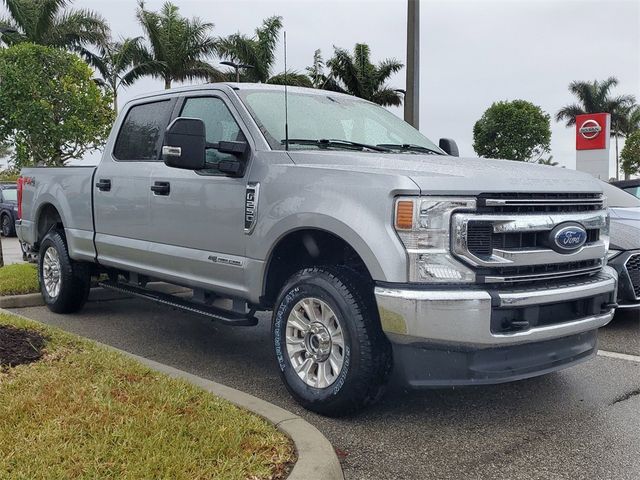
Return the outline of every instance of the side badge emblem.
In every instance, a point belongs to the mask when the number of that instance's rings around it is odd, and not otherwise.
[[[259,183],[248,183],[245,196],[245,209],[244,230],[245,234],[251,234],[255,226],[257,219],[258,208],[259,192]]]

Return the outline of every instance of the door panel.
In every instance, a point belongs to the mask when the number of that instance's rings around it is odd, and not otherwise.
[[[182,278],[185,283],[202,286],[232,295],[245,295],[244,279],[245,259],[244,208],[246,178],[233,178],[222,175],[216,168],[218,162],[231,156],[208,148],[207,155],[208,170],[198,172],[167,167],[164,163],[156,164],[148,188],[157,182],[168,182],[171,188],[168,195],[150,194],[150,231],[158,267],[169,275]],[[222,140],[245,140],[245,136],[226,103],[218,97],[197,97],[186,99],[180,116],[202,119],[205,123],[208,143],[216,143]]]
[[[107,265],[125,268],[129,265],[138,264],[142,260],[141,252],[149,247],[146,241],[150,238],[149,185],[155,162],[124,162],[102,161],[96,173],[94,184],[103,179],[111,179],[111,189],[103,192],[94,186],[94,208],[96,235],[96,247],[99,262]],[[134,243],[128,240],[139,240]]]
[[[148,255],[149,243],[153,233],[150,227],[150,181],[152,172],[159,163],[162,138],[175,104],[173,99],[138,104],[131,106],[120,129],[112,154],[105,155],[96,172],[93,185],[96,238],[96,249],[100,263],[136,271],[153,268],[153,259]]]

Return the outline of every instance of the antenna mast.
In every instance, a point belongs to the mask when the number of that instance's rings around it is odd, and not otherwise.
[[[286,30],[284,33],[284,79],[285,83],[284,88],[285,112],[285,150],[288,151],[289,149],[289,144],[288,121],[288,94],[287,85],[288,81],[287,70],[287,43]]]

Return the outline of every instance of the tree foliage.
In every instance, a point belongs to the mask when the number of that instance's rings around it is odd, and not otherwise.
[[[370,47],[363,43],[359,43],[354,46],[353,54],[342,48],[334,47],[334,56],[326,63],[331,72],[330,76],[336,81],[336,89],[384,106],[398,106],[402,104],[402,97],[400,93],[387,85],[389,77],[403,68],[403,64],[395,59],[386,59],[376,65],[370,61],[371,54]]]
[[[84,52],[87,46],[98,45],[104,42],[108,36],[109,28],[103,17],[93,11],[85,9],[65,9],[69,0],[2,0],[9,14],[7,18],[0,18],[0,28],[10,28],[19,33],[6,33],[2,35],[2,41],[9,45],[25,42],[29,42],[54,47],[72,50],[78,53]]]
[[[12,150],[8,144],[1,144],[0,142],[0,159],[8,157],[11,153]]]
[[[539,107],[527,101],[520,100],[494,102],[476,123],[473,129],[474,142],[473,146],[478,155],[482,157],[501,158],[522,161],[536,161],[545,153],[549,152],[551,135],[550,124],[550,116]]]
[[[13,160],[16,167],[32,165],[63,166],[68,160],[80,158],[87,152],[101,147],[107,138],[114,116],[111,106],[111,96],[98,87],[92,78],[92,71],[80,58],[64,51],[27,43],[23,43],[0,51],[0,143],[9,143],[14,147]]]
[[[624,117],[621,123],[621,133],[626,137],[639,130],[640,130],[640,105],[633,105],[626,109],[625,108]]]
[[[614,87],[619,83],[616,77],[610,77],[603,81],[595,80],[591,82],[581,81],[575,81],[570,83],[569,90],[577,99],[578,103],[569,104],[559,110],[556,114],[556,121],[564,121],[567,127],[575,125],[575,116],[590,113],[611,113],[611,118],[612,134],[620,133],[625,121],[625,117],[628,110],[635,102],[635,98],[631,95],[621,95],[613,96],[611,92]]]
[[[165,3],[159,12],[146,11],[144,1],[139,1],[137,14],[138,20],[146,36],[149,45],[142,50],[144,54],[138,63],[129,74],[134,78],[147,75],[164,80],[166,89],[171,88],[172,82],[199,79],[218,81],[222,79],[221,73],[206,61],[216,51],[216,39],[209,34],[215,25],[196,18],[189,19],[180,15],[178,7],[170,2]]]
[[[104,84],[113,96],[114,109],[117,114],[117,95],[120,88],[129,86],[147,71],[151,71],[154,66],[143,46],[141,37],[127,38],[120,41],[108,41],[100,45],[98,53],[86,52],[85,57],[87,61],[101,76]]]
[[[622,169],[626,176],[628,176],[640,174],[640,130],[637,130],[629,135],[626,140],[621,153],[622,165]]]
[[[273,76],[272,72],[276,57],[276,51],[281,31],[283,27],[282,16],[273,16],[264,20],[260,27],[256,28],[253,37],[238,33],[219,39],[217,51],[221,58],[241,64],[250,65],[251,69],[241,69],[240,78],[242,82],[250,82],[284,84],[284,72]],[[301,75],[295,72],[288,72],[287,81],[288,85],[301,85],[308,86],[308,79],[303,80]],[[228,81],[235,81],[235,71],[226,73]]]

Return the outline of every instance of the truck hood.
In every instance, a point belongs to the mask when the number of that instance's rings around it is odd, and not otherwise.
[[[439,155],[405,154],[333,151],[289,151],[290,158],[297,166],[365,172],[376,174],[407,176],[414,182],[423,194],[474,195],[485,192],[598,192],[602,191],[598,183],[591,175],[562,168],[532,164],[514,161],[479,158],[463,158]]]

